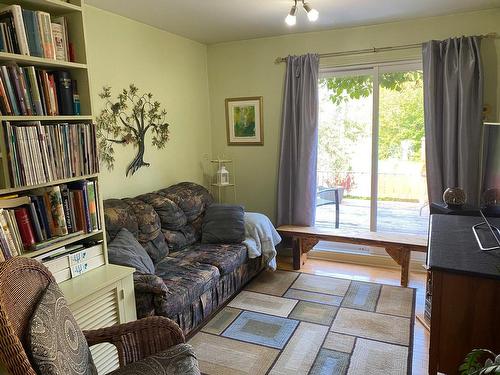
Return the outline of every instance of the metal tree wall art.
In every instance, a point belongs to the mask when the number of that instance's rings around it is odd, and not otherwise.
[[[166,110],[160,108],[160,102],[154,101],[152,93],[141,94],[135,85],[131,84],[128,88],[122,90],[116,99],[112,99],[111,88],[105,86],[99,95],[105,102],[104,108],[96,119],[101,161],[107,166],[108,170],[113,169],[115,160],[114,153],[114,145],[119,144],[125,146],[130,144],[137,149],[136,155],[127,168],[125,176],[131,176],[140,168],[144,166],[149,168],[150,164],[144,161],[145,143],[146,134],[150,131],[152,135],[151,140],[152,145],[159,149],[164,148],[169,138],[169,125],[166,121]]]

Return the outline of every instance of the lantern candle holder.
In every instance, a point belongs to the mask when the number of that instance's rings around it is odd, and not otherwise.
[[[218,157],[217,159],[211,160],[212,165],[214,166],[213,169],[211,188],[212,193],[214,197],[216,197],[218,203],[229,203],[226,199],[233,195],[233,203],[237,202],[236,201],[236,189],[234,169],[234,164],[232,160],[222,159]]]

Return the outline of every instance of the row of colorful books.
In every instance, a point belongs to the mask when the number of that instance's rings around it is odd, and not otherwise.
[[[103,250],[102,241],[90,241],[66,246],[57,249],[40,256],[34,258],[46,266],[51,272],[55,279],[58,283],[81,275],[89,271],[105,264],[105,260]]]
[[[73,81],[69,72],[65,71],[49,71],[42,69],[37,69],[33,66],[21,67],[14,64],[0,66],[0,112],[4,115],[41,115],[55,116],[58,115],[79,115],[80,110],[79,97],[76,91],[76,81]]]
[[[0,10],[0,51],[64,61],[74,61],[72,47],[69,41],[67,21],[65,17],[52,18],[49,13],[24,9],[19,5],[11,5]]]
[[[59,241],[83,234],[98,231],[101,227],[101,219],[99,212],[98,186],[96,181],[82,180],[73,183],[41,188],[33,190],[30,195],[22,196],[12,196],[0,199],[0,261],[31,251],[40,250]]]
[[[9,176],[11,181],[11,185],[15,187],[34,185],[62,179],[83,176],[98,173],[99,169],[96,141],[95,126],[91,123],[66,123],[42,124],[38,121],[30,122],[4,122],[4,131],[8,155]]]

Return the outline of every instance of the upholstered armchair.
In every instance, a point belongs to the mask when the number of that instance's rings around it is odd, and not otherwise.
[[[17,257],[0,264],[0,363],[12,375],[35,375],[43,371],[36,367],[32,351],[33,339],[32,318],[34,312],[39,310],[38,306],[45,301],[44,297],[51,289],[61,293],[51,273],[40,263],[31,259]],[[92,331],[84,331],[83,334],[89,346],[106,342],[116,345],[119,358],[120,368],[111,374],[187,374],[199,374],[198,364],[191,347],[185,343],[184,335],[175,322],[163,317],[149,317],[137,321]],[[94,374],[95,371],[84,368],[82,374]],[[75,323],[75,333],[82,332]],[[50,374],[65,373],[50,370]],[[89,358],[90,352],[85,344]],[[67,314],[73,315],[66,308]],[[61,363],[66,362],[63,357]],[[93,362],[90,358],[91,364],[93,368]],[[59,299],[63,299],[62,294]]]

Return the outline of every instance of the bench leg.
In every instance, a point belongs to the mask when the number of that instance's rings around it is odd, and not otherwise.
[[[302,255],[301,247],[301,243],[300,238],[293,237],[292,242],[292,248],[293,268],[295,270],[300,270],[301,264],[301,253]]]
[[[410,258],[411,251],[403,251],[401,254],[401,286],[406,287],[408,286],[409,278]]]
[[[397,247],[393,248],[386,248],[386,251],[397,264],[401,266],[401,286],[406,287],[408,286],[409,278],[410,256],[411,252],[407,249]]]

